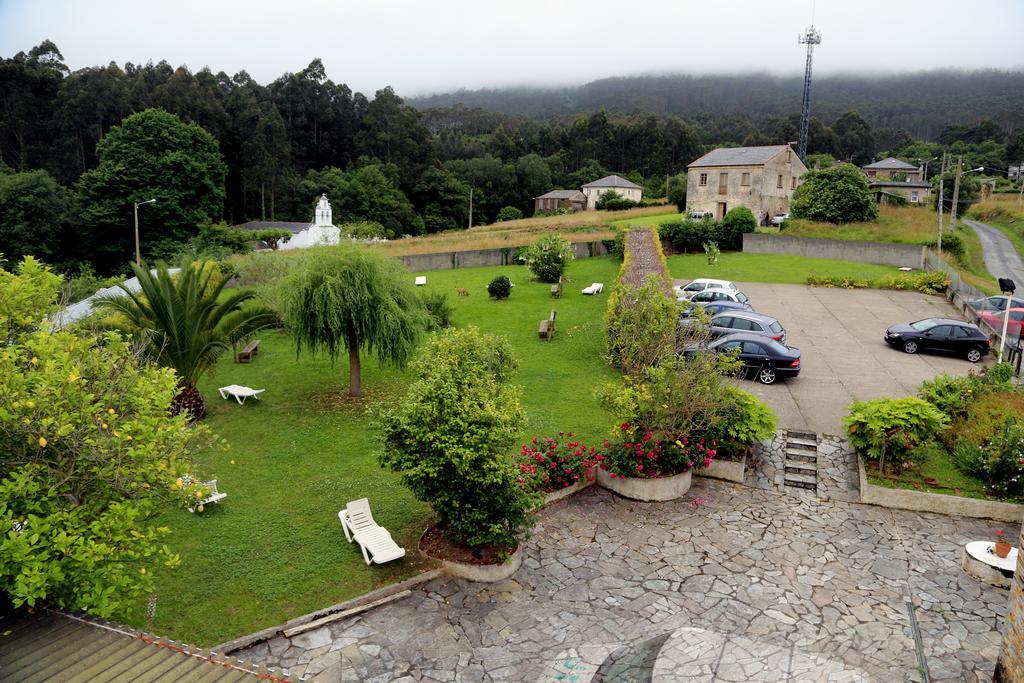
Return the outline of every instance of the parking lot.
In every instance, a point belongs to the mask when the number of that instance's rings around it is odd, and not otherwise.
[[[802,354],[801,373],[797,378],[766,386],[751,380],[738,380],[743,388],[755,393],[774,409],[782,427],[807,430],[827,434],[839,434],[850,402],[885,396],[913,396],[921,382],[942,373],[964,374],[992,361],[992,355],[976,365],[959,358],[936,354],[908,355],[885,344],[883,334],[889,325],[932,317],[960,317],[942,297],[902,291],[862,289],[857,290],[757,283],[736,283],[748,296],[755,310],[776,317],[787,330],[787,344],[800,349]]]

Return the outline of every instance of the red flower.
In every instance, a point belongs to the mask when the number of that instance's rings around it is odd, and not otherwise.
[[[706,468],[710,466],[711,460],[710,458],[705,458],[704,461],[704,467]]]
[[[641,464],[639,465],[637,465],[635,469],[638,471],[642,471],[643,469],[643,465]]]
[[[612,478],[616,478],[616,473],[612,472],[610,474],[611,479]]]
[[[596,460],[601,461],[604,459],[604,456],[600,454],[598,454],[594,457],[596,457]]]
[[[643,439],[645,442],[649,442],[652,438],[652,435],[649,431],[644,433]]]
[[[610,447],[610,443],[608,439],[604,439],[603,442],[603,446],[604,448],[608,448]]]
[[[623,431],[627,431],[628,430],[630,426],[628,422],[625,422],[620,425],[620,429]]]
[[[538,445],[538,439],[539,438],[535,437],[532,439],[532,443],[536,445],[537,443]]]

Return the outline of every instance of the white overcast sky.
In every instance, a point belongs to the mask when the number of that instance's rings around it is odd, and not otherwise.
[[[489,86],[578,84],[602,77],[671,72],[702,73],[766,71],[777,74],[801,73],[805,51],[795,40],[812,18],[824,38],[815,55],[815,73],[909,71],[944,67],[1021,69],[1024,65],[1024,0],[816,0],[774,0],[512,0],[123,0],[0,0],[0,56],[9,57],[48,38],[56,42],[71,69],[100,64],[165,60],[197,70],[205,66],[232,74],[244,69],[263,84],[288,71],[299,71],[316,56],[323,60],[330,78],[369,95],[389,83],[403,96]]]

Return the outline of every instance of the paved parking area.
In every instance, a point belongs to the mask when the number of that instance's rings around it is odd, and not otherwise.
[[[757,395],[774,409],[783,427],[836,435],[842,433],[842,421],[851,402],[886,396],[914,396],[921,382],[942,373],[965,374],[981,366],[956,357],[934,354],[908,355],[885,344],[883,337],[885,329],[892,324],[936,316],[959,318],[954,308],[942,298],[913,292],[864,289],[858,290],[758,283],[737,283],[750,299],[755,310],[778,318],[787,331],[787,344],[801,349],[802,367],[799,377],[769,386],[747,380],[739,380],[742,387]],[[990,355],[984,362],[992,362]]]

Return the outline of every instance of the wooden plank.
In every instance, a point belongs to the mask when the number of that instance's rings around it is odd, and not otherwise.
[[[404,590],[399,592],[375,601],[340,612],[326,616],[320,619],[289,629],[283,631],[282,635],[287,638],[290,638],[301,633],[317,628],[324,625],[362,612],[384,604],[407,596],[411,594],[411,590]]]

